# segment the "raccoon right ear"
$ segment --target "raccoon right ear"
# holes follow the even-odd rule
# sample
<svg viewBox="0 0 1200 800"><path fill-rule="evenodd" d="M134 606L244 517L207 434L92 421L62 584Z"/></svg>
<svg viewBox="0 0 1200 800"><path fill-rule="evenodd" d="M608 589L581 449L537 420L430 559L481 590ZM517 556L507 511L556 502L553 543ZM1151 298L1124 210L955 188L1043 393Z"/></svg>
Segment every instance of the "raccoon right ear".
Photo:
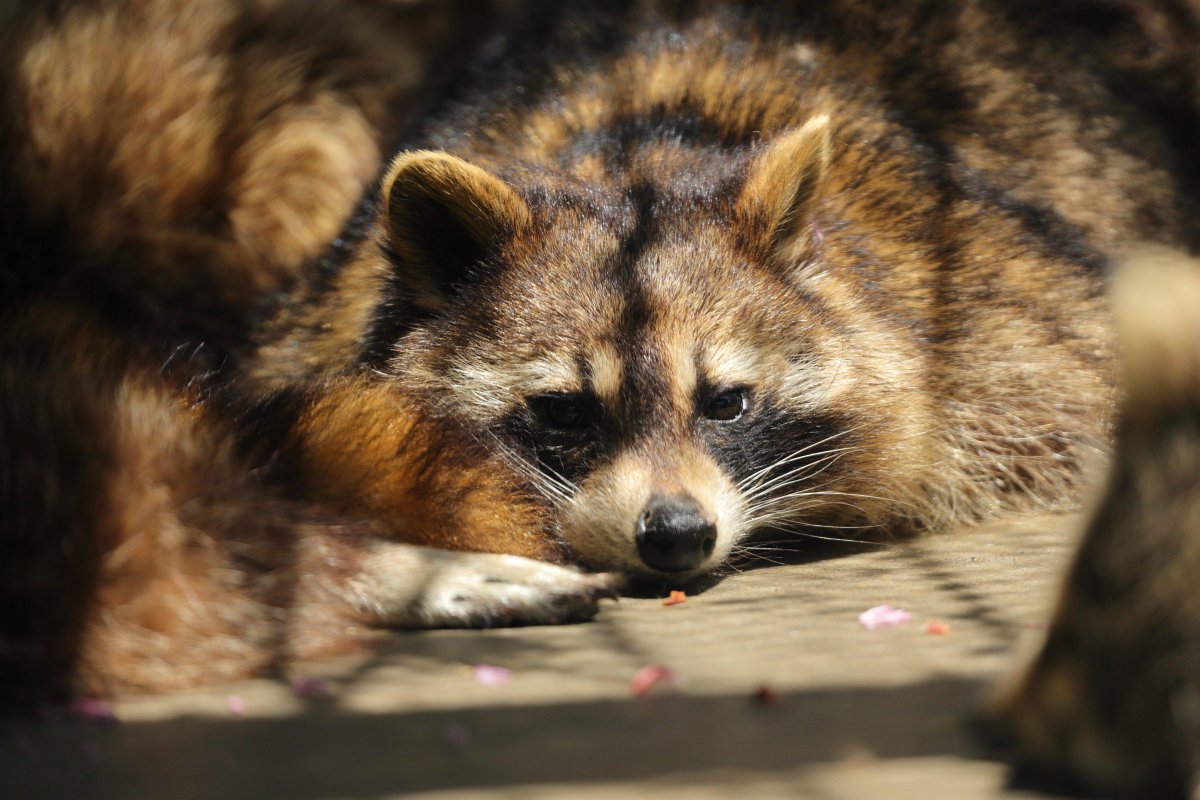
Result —
<svg viewBox="0 0 1200 800"><path fill-rule="evenodd" d="M442 299L470 267L528 223L530 218L529 208L513 188L488 171L446 153L431 151L413 151L401 155L394 161L383 182L382 192L386 205L388 245L404 265L406 276L424 284L422 294L433 292L437 297L425 300Z"/></svg>
<svg viewBox="0 0 1200 800"><path fill-rule="evenodd" d="M783 134L766 149L751 165L737 204L740 215L757 223L754 227L761 231L764 256L788 264L803 260L815 243L813 228L815 210L823 188L832 150L829 117L823 114L812 118L800 128Z"/></svg>

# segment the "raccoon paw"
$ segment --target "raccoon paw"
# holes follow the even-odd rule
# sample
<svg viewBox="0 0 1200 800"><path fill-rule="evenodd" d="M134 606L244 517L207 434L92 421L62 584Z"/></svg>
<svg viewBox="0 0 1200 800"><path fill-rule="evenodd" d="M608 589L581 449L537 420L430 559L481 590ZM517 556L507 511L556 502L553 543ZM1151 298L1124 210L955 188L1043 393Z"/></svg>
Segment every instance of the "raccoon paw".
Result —
<svg viewBox="0 0 1200 800"><path fill-rule="evenodd" d="M478 628L565 623L589 620L598 612L600 599L617 597L617 579L607 574L585 574L577 570L517 556L455 552L409 547L419 555L414 566L411 553L394 551L395 545L372 556L359 588L360 605L366 605L380 625L405 628Z"/></svg>
<svg viewBox="0 0 1200 800"><path fill-rule="evenodd" d="M613 581L607 574L589 575L567 568L515 556L463 553L433 574L416 609L419 627L485 627L561 623L588 620L597 613L599 599L617 597Z"/></svg>

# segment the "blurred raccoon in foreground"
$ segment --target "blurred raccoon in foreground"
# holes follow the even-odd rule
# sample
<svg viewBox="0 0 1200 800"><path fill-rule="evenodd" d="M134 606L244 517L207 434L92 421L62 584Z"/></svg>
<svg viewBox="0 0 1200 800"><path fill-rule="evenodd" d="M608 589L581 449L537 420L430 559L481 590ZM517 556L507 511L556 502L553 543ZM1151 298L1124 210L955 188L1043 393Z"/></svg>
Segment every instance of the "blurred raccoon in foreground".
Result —
<svg viewBox="0 0 1200 800"><path fill-rule="evenodd" d="M1128 398L1117 428L1115 461L1103 498L1096 507L1045 644L1026 676L998 703L1030 768L1049 772L1091 790L1133 798L1190 797L1200 759L1200 541L1200 262L1167 253L1146 253L1124 268L1114 293Z"/></svg>
<svg viewBox="0 0 1200 800"><path fill-rule="evenodd" d="M392 49L354 5L322 22L318 6L240 5L204 28L192 3L155 20L151 4L108 2L57 15L9 48L0 138L6 233L0 449L5 460L0 596L7 660L105 683L164 686L257 668L367 625L548 621L591 613L608 582L560 566L412 548L490 551L676 581L719 568L763 531L899 536L1024 510L1074 506L1083 463L1108 440L1115 393L1104 282L1110 257L1131 240L1195 248L1200 179L1192 148L1200 133L1193 52L1159 48L1128 5L1086 0L1053 5L1025 0L788 1L538 1L446 83L382 169L393 124ZM443 588L434 561L475 577L472 590Z"/></svg>
<svg viewBox="0 0 1200 800"><path fill-rule="evenodd" d="M455 554L410 545L434 540L446 547L556 556L543 511L505 480L505 465L448 422L431 422L380 384L360 386L348 375L310 380L290 394L263 397L234 389L232 378L253 329L335 237L375 179L398 128L430 76L487 22L488 3L226 2L107 0L97 3L34 3L0 8L0 689L3 699L31 705L47 694L173 687L269 670L287 661L345 649L385 626L447 626L562 621L594 614L598 596L610 593L606 579L512 556ZM280 445L291 425L352 447L358 466L346 478L365 479L375 457L387 460L378 485L422 527L403 530L311 501ZM347 417L340 427L322 423L323 408L337 404ZM488 537L489 547L471 547L472 537Z"/></svg>

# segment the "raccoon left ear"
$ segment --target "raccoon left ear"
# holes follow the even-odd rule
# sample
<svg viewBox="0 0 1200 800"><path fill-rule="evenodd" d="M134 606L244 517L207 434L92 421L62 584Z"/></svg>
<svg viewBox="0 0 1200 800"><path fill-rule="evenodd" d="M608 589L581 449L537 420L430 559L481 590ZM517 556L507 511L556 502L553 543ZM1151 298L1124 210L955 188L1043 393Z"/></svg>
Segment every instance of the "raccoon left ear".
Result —
<svg viewBox="0 0 1200 800"><path fill-rule="evenodd" d="M812 118L800 128L784 134L774 142L752 163L738 202L739 213L750 220L760 220L765 223L766 256L789 264L805 258L814 244L813 218L831 158L831 134L828 114Z"/></svg>
<svg viewBox="0 0 1200 800"><path fill-rule="evenodd" d="M436 304L470 266L529 222L530 214L527 205L512 187L486 170L444 152L414 151L398 156L381 185L386 207L388 243L404 265L406 277L424 285L426 301Z"/></svg>

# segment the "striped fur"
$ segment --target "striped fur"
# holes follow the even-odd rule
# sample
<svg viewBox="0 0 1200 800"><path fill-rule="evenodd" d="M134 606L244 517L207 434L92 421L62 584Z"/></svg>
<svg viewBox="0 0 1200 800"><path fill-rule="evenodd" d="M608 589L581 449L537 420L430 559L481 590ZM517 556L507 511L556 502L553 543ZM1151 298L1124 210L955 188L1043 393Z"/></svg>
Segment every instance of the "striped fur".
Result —
<svg viewBox="0 0 1200 800"><path fill-rule="evenodd" d="M636 549L638 519L654 496L691 495L718 528L716 547L695 571L715 568L759 528L897 535L1027 510L1073 507L1084 467L1106 448L1115 394L1104 285L1107 263L1128 242L1146 240L1193 247L1198 173L1185 148L1198 129L1196 110L1175 72L1186 58L1144 37L1130 8L1081 2L1053 15L1031 3L912 1L885 14L859 0L814 3L585 3L540 5L460 77L385 176L370 231L317 292L306 284L265 334L245 373L263 392L362 367L415 392L423 405L475 429L538 470L561 538L575 560L600 568L651 573ZM545 395L568 395L587 406L588 428L565 437L537 419ZM704 404L729 387L747 390L750 408L735 424L705 421Z"/></svg>
<svg viewBox="0 0 1200 800"><path fill-rule="evenodd" d="M406 72L417 19L363 5L102 2L22 13L0 48L0 201L4 201L0 449L11 468L0 492L5 564L46 563L30 580L1 580L3 608L47 608L0 631L17 675L36 676L50 663L64 682L161 687L263 668L295 653L337 649L379 624L490 624L514 607L519 622L589 614L608 583L553 566L415 549L414 544L514 554L629 573L689 575L718 568L764 529L851 536L905 535L1008 513L1075 506L1084 464L1107 445L1117 392L1104 287L1108 263L1131 241L1196 250L1200 171L1190 150L1200 130L1195 49L1146 3L912 0L881 6L866 0L535 2L445 82L419 119L404 113L421 79ZM650 507L665 496L716 533L702 560L665 571L647 561L639 539ZM194 576L212 626L187 634L176 578ZM421 604L412 584L452 572L439 599ZM499 575L502 595L463 590ZM80 556L61 556L62 540L81 542Z"/></svg>

